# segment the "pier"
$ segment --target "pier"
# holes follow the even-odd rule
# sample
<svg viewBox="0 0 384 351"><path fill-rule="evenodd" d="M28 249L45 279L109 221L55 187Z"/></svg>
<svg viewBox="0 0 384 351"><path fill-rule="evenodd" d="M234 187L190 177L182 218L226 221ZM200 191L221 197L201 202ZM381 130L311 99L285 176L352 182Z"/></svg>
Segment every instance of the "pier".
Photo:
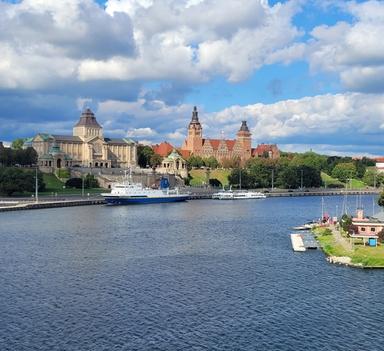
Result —
<svg viewBox="0 0 384 351"><path fill-rule="evenodd" d="M49 200L44 200L37 202L25 201L4 201L0 202L0 212L4 212L26 210L40 209L55 208L64 207L81 206L98 205L105 204L104 199L100 198L88 198L86 199L73 199Z"/></svg>
<svg viewBox="0 0 384 351"><path fill-rule="evenodd" d="M319 245L311 233L295 233L290 235L292 247L294 251L303 252L307 250L308 249L316 249L320 246Z"/></svg>

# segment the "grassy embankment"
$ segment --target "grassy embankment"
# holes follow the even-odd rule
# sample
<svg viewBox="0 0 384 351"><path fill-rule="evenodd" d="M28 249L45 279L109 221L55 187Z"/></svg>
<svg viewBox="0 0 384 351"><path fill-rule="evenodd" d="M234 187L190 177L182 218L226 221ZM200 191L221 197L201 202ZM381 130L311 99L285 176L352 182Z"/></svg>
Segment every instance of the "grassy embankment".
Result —
<svg viewBox="0 0 384 351"><path fill-rule="evenodd" d="M189 172L189 173L191 177L190 184L192 186L200 186L205 184L206 180L206 170L202 169L194 169ZM229 182L228 181L228 177L230 173L230 170L222 169L215 169L210 171L210 179L217 179L224 186L228 186Z"/></svg>
<svg viewBox="0 0 384 351"><path fill-rule="evenodd" d="M384 246L380 245L376 247L363 246L362 243L356 243L353 248L349 242L349 240L344 233L341 236L338 241L337 239L330 229L317 227L314 231L315 235L323 250L327 256L346 257L351 257L351 263L355 265L360 265L366 268L384 268Z"/></svg>
<svg viewBox="0 0 384 351"><path fill-rule="evenodd" d="M337 187L338 188L345 188L346 184L342 182L335 178L334 178L327 174L323 172L321 172L321 177L323 182L327 188ZM367 183L366 185L363 181L356 179L352 179L352 180L348 182L347 187L349 189L355 189L355 190L359 189L363 189L367 187Z"/></svg>
<svg viewBox="0 0 384 351"><path fill-rule="evenodd" d="M82 189L69 188L65 188L65 183L59 180L55 175L51 174L43 174L43 178L45 185L46 183L46 187L45 191L40 193L42 195L51 195L55 194L60 195L68 195L70 194L81 195L82 191ZM91 189L84 189L84 193L86 194L90 193L91 194L97 194L102 192L106 190L105 189L99 188L93 188Z"/></svg>

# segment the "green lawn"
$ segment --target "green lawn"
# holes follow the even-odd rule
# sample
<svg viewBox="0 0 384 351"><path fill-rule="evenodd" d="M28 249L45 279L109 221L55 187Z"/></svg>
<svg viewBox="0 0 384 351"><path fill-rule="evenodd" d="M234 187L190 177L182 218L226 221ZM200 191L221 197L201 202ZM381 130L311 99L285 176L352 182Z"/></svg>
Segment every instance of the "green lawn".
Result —
<svg viewBox="0 0 384 351"><path fill-rule="evenodd" d="M344 187L346 185L337 179L335 178L334 178L323 172L321 172L321 176L322 180L326 187L331 187L337 185L335 186L340 186Z"/></svg>
<svg viewBox="0 0 384 351"><path fill-rule="evenodd" d="M206 170L202 169L194 169L189 172L189 173L191 177L190 185L193 186L200 186L206 183ZM222 169L216 169L210 171L210 179L216 179L221 182L222 185L227 186L228 186L229 182L228 181L228 177L230 173L230 170Z"/></svg>
<svg viewBox="0 0 384 351"><path fill-rule="evenodd" d="M325 235L326 233L324 228L315 228L315 234L317 239L321 245L323 250L326 254L330 256L345 257L350 257L353 264L361 264L365 267L384 267L384 246L382 245L375 247L364 246L360 244L355 244L353 248L347 250L340 244L336 241L333 235ZM346 238L344 239L347 241L350 239Z"/></svg>
<svg viewBox="0 0 384 351"><path fill-rule="evenodd" d="M367 187L367 183L366 185L363 181L355 179L352 179L348 185L348 188L352 187L352 189L362 189Z"/></svg>
<svg viewBox="0 0 384 351"><path fill-rule="evenodd" d="M69 188L62 188L66 185L58 179L54 174L47 174L43 173L43 179L46 185L46 187L45 191L40 193L42 195L46 195L59 194L63 195L64 194L80 194L82 193L82 189ZM84 189L84 193L97 194L105 191L105 189L101 188L93 188L91 189Z"/></svg>
<svg viewBox="0 0 384 351"><path fill-rule="evenodd" d="M338 187L345 187L345 183L342 182L335 178L334 178L323 172L321 172L321 177L323 182L326 186L327 187L331 187L336 185ZM350 189L363 189L367 187L367 183L366 185L363 181L357 179L353 179L350 181L348 181L347 188Z"/></svg>

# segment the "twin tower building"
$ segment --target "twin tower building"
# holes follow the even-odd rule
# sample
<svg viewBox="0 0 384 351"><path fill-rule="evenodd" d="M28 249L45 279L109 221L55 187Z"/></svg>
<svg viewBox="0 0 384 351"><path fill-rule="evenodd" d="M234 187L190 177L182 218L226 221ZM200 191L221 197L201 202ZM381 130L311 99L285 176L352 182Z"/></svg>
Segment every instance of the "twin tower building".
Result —
<svg viewBox="0 0 384 351"><path fill-rule="evenodd" d="M197 108L194 107L191 120L188 127L188 133L187 138L184 142L181 149L182 153L197 155L206 158L212 156L221 162L227 160L238 158L243 162L253 157L277 158L280 156L279 151L276 145L259 144L256 148L252 148L252 143L251 134L246 121L242 121L241 125L236 135L236 139L209 139L203 138L203 132L201 124L199 120Z"/></svg>

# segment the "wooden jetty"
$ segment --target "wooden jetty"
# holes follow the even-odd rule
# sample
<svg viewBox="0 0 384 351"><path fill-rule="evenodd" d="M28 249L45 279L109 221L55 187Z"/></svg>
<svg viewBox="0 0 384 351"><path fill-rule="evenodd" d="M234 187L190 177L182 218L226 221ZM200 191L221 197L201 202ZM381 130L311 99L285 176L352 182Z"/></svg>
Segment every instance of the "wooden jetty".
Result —
<svg viewBox="0 0 384 351"><path fill-rule="evenodd" d="M308 249L316 249L320 246L319 245L311 233L307 232L309 233L294 233L290 235L292 247L294 251L303 252L307 250Z"/></svg>

